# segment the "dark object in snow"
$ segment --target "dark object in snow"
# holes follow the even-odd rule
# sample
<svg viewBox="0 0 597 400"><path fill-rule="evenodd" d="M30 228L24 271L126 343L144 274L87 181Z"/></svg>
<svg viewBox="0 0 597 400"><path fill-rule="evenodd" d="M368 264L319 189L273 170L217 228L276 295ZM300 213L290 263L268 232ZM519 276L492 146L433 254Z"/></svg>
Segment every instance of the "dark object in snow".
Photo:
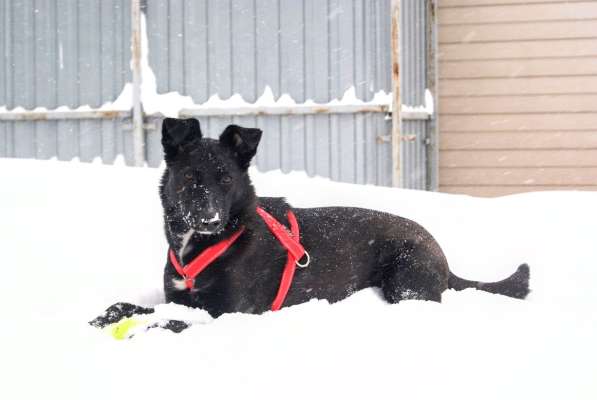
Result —
<svg viewBox="0 0 597 400"><path fill-rule="evenodd" d="M177 320L169 320L162 324L158 324L151 327L158 327L169 330L175 333L179 333L190 326L189 324L183 321Z"/></svg>
<svg viewBox="0 0 597 400"><path fill-rule="evenodd" d="M474 288L492 293L505 295L511 297L522 299L528 295L529 291L530 267L526 264L522 264L518 268L512 275L502 281L486 283L482 282L466 280L459 277L450 272L449 281L449 288L457 290L461 290L469 288Z"/></svg>
<svg viewBox="0 0 597 400"><path fill-rule="evenodd" d="M199 122L195 119L165 118L162 127L162 143L164 148L166 167L160 186L160 194L164 212L166 238L180 265L187 265L207 248L245 229L233 245L211 263L194 281L189 289L167 256L164 277L164 288L167 301L204 309L214 317L231 312L260 313L269 310L279 285L287 253L256 213L256 206L262 207L276 219L287 225L287 212L293 210L300 227L300 242L310 254L310 267L297 270L283 306L299 304L314 298L338 301L361 289L374 286L380 287L386 300L393 303L406 299L441 301L441 294L448 288L459 290L472 287L477 289L523 299L529 292L529 268L524 263L511 277L499 282L485 283L461 279L450 272L445 256L435 239L417 223L391 214L365 209L342 207L310 208L291 208L283 198L260 198L256 196L247 171L261 137L261 130L229 125L217 140L203 138Z"/></svg>
<svg viewBox="0 0 597 400"><path fill-rule="evenodd" d="M129 303L119 302L107 308L105 312L88 323L94 327L103 328L114 323L118 322L124 318L129 318L136 314L140 314L141 315L154 313L154 309L143 307Z"/></svg>
<svg viewBox="0 0 597 400"><path fill-rule="evenodd" d="M103 314L90 321L89 324L98 328L104 328L108 326L117 324L128 319L136 316L153 314L155 309L140 306L129 303L119 302L107 308ZM144 329L161 328L169 330L175 333L179 333L191 325L187 322L176 320L159 320L155 321L148 321L143 324L131 324L118 332L113 334L116 338L121 339L125 337L133 337L125 331L132 327L139 325L144 325ZM118 338L117 334L123 336Z"/></svg>

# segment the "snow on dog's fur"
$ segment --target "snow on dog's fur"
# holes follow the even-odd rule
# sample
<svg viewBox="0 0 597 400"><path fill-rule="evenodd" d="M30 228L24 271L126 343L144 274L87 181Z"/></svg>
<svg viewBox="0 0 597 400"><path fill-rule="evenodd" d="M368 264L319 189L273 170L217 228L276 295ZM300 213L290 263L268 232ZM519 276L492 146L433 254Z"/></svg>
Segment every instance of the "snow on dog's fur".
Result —
<svg viewBox="0 0 597 400"><path fill-rule="evenodd" d="M160 188L167 240L182 265L187 264L209 246L229 237L244 226L244 232L234 244L197 277L192 288L186 290L169 258L165 267L164 286L167 301L205 309L214 316L230 312L260 313L269 310L278 288L286 258L286 252L255 211L258 205L288 226L286 215L290 209L296 214L300 228L300 243L310 252L311 262L308 267L297 270L284 306L294 305L316 298L336 302L365 287L380 287L386 300L393 303L406 299L441 301L441 295L448 288L457 289L473 288L523 299L528 294L529 268L525 263L511 276L499 282L487 283L464 280L451 273L442 250L430 233L413 221L386 213L365 209L341 207L311 208L292 208L283 198L257 198L247 171L262 136L261 130L229 125L217 140L203 138L198 120L166 118L161 126L166 165Z"/></svg>

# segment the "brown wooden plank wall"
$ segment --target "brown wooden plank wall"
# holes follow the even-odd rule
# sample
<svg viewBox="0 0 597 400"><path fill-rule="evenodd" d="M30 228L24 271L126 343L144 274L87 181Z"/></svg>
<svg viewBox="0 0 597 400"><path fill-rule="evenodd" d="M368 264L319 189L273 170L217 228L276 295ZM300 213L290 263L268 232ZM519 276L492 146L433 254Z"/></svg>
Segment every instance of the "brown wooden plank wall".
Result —
<svg viewBox="0 0 597 400"><path fill-rule="evenodd" d="M493 196L536 190L563 189L597 190L597 1L526 0L439 0L439 22L440 128L440 190L446 192Z"/></svg>

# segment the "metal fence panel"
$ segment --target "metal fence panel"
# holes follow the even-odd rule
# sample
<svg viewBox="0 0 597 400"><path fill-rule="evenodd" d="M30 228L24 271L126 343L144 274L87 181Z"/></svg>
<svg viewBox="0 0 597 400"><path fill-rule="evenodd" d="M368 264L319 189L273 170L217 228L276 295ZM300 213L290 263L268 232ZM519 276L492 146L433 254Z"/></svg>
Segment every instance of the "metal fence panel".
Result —
<svg viewBox="0 0 597 400"><path fill-rule="evenodd" d="M276 98L287 93L299 104L309 99L323 103L339 98L353 85L360 100L370 100L378 90L390 91L390 0L154 0L145 2L148 32L150 65L156 75L159 93L174 91L190 96L199 105L215 94L224 99L238 92L247 102L254 102L269 85ZM6 56L0 67L0 102L9 110L18 106L28 109L43 107L50 109L65 105L73 109L86 104L94 109L117 97L126 82L130 82L130 0L59 0L52 2L17 0L0 3L1 36L0 49ZM305 170L311 175L321 175L348 182L391 184L390 124L381 113L357 114L214 116L201 118L202 126L213 138L230 123L262 127L265 134L256 162L260 169ZM121 153L130 164L134 161L131 134L121 119L0 121L0 156L91 160L99 156L109 164ZM146 158L149 165L159 165L162 157L159 136L160 118L155 116L146 121L157 129L147 131Z"/></svg>
<svg viewBox="0 0 597 400"><path fill-rule="evenodd" d="M238 92L246 101L253 102L269 85L276 97L286 92L299 103L309 98L322 103L339 97L351 86L355 86L359 99L368 100L379 90L390 90L389 52L390 40L389 1L353 0L209 0L188 1L167 0L151 0L146 7L149 41L149 60L158 80L158 93L174 91L191 96L196 103L203 103L214 93L225 99Z"/></svg>
<svg viewBox="0 0 597 400"><path fill-rule="evenodd" d="M95 108L118 97L126 82L130 82L130 2L126 0L58 0L54 2L26 0L0 2L0 19L3 23L0 40L0 50L5 56L0 69L0 105L5 105L8 111L18 106L29 110L38 107L53 109L60 106L75 108L85 105ZM117 154L125 154L130 162L132 154L125 144L126 132L122 132L122 124L112 120L75 120L45 121L34 121L0 122L0 156L48 159L52 157L67 161L75 157L88 162L99 155L107 163L113 162Z"/></svg>
<svg viewBox="0 0 597 400"><path fill-rule="evenodd" d="M427 28L426 23L427 1L418 1L402 0L400 7L400 22L401 26L400 45L401 70L400 83L401 100L403 105L419 107L425 104L425 93L427 82L427 57L426 52ZM410 120L403 117L401 125L401 135L403 139L400 144L400 186L405 188L425 190L427 186L427 142L428 122L424 120Z"/></svg>
<svg viewBox="0 0 597 400"><path fill-rule="evenodd" d="M385 137L391 129L390 122L380 113L364 113L355 115L345 114L340 115L238 116L205 117L200 119L201 129L206 137L217 138L227 125L234 124L257 127L263 130L264 134L256 156L256 164L260 170L280 169L284 172L297 171L306 171L309 175L329 177L339 181L390 186L392 182L391 171L391 149ZM159 130L152 130L147 134L148 166L158 166L162 160L162 154ZM339 130L334 129L334 124L347 127L339 138L331 133ZM150 123L159 127L161 123L161 117L150 117ZM351 163L345 162L344 157L350 157Z"/></svg>
<svg viewBox="0 0 597 400"><path fill-rule="evenodd" d="M298 104L310 99L322 104L340 97L353 85L359 99L370 100L378 90L391 91L390 59L390 2L366 0L214 0L191 1L156 0L147 3L146 13L148 23L149 61L157 79L159 93L174 91L191 96L195 103L202 103L215 94L224 99L238 92L247 102L254 102L269 85L276 98L288 93ZM279 169L283 171L304 170L311 175L325 176L342 181L391 185L391 142L386 141L392 128L381 113L347 115L309 115L226 117L201 118L202 128L212 136L217 136L231 121L264 129L263 141L255 161L261 170ZM147 153L156 154L159 141L149 139ZM151 159L150 165L158 161Z"/></svg>

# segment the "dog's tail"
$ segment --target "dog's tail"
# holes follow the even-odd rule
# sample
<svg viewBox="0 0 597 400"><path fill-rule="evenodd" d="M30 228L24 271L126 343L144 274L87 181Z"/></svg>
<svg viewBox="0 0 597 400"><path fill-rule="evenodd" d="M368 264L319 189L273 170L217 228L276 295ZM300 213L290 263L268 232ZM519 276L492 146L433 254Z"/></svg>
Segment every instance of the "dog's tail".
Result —
<svg viewBox="0 0 597 400"><path fill-rule="evenodd" d="M530 291L529 287L530 269L527 264L521 264L518 268L512 275L505 279L497 282L492 282L488 283L484 282L466 280L457 276L451 272L449 277L448 286L450 289L461 290L469 288L473 288L491 293L498 294L520 299L526 298Z"/></svg>

